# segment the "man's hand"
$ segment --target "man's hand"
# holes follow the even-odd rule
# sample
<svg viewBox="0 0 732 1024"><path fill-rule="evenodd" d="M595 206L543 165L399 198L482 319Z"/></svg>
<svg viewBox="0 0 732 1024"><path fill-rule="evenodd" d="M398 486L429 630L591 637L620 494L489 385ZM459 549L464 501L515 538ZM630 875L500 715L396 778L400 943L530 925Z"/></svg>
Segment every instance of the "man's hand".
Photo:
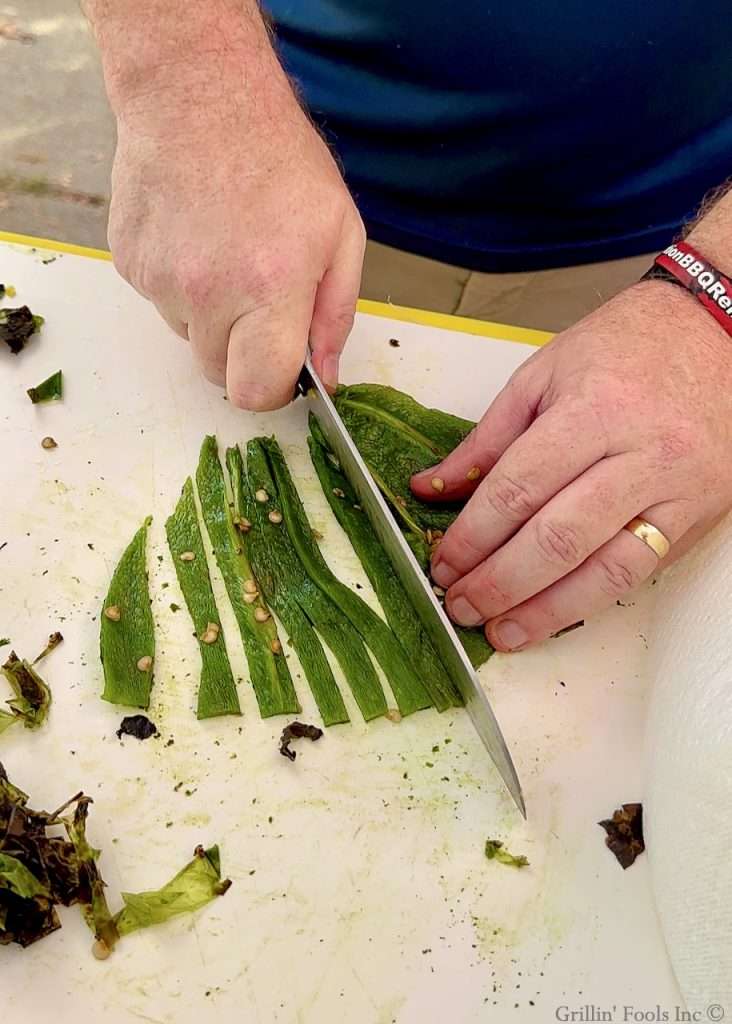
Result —
<svg viewBox="0 0 732 1024"><path fill-rule="evenodd" d="M339 354L351 328L359 289L365 239L362 222L331 155L301 109L275 57L254 1L215 0L199 8L151 0L135 12L102 0L87 0L104 55L110 99L118 119L118 144L113 172L109 238L116 268L142 294L151 300L175 332L189 340L204 375L223 385L235 406L260 410L276 408L291 400L309 337L316 365L327 384L337 384ZM146 38L124 41L142 30Z"/></svg>
<svg viewBox="0 0 732 1024"><path fill-rule="evenodd" d="M654 572L659 562L653 551L623 526L639 515L660 529L672 544L671 558L708 529L732 504L732 341L691 296L670 283L646 282L632 287L541 349L518 369L471 435L442 464L413 478L414 493L427 500L472 496L440 545L432 564L434 581L448 590L446 607L455 621L468 626L486 622L486 636L500 650L514 650L540 640L616 601ZM436 477L445 482L438 497L430 482Z"/></svg>

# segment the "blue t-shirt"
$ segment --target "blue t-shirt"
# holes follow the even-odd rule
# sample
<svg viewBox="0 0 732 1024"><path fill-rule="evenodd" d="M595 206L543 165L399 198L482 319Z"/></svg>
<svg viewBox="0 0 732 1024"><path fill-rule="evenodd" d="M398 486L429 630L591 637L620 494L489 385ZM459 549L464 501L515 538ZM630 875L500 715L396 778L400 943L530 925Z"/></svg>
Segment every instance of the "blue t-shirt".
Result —
<svg viewBox="0 0 732 1024"><path fill-rule="evenodd" d="M265 0L276 24L282 60L300 87L312 115L339 156L371 237L428 256L489 271L528 270L628 256L665 247L708 190L732 175L732 55L729 0L609 0L594 4L584 0L457 0Z"/></svg>

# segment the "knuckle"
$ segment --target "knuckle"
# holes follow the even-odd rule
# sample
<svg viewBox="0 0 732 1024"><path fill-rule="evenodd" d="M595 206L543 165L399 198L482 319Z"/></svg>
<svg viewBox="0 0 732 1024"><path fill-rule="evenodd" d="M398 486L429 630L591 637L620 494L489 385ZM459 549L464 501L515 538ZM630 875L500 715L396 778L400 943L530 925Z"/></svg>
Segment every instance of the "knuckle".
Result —
<svg viewBox="0 0 732 1024"><path fill-rule="evenodd" d="M676 423L673 428L662 433L658 443L658 453L659 461L662 466L671 466L679 460L689 456L696 450L698 442L697 433L689 423Z"/></svg>
<svg viewBox="0 0 732 1024"><path fill-rule="evenodd" d="M641 581L639 574L625 563L609 557L598 556L596 564L600 579L600 590L611 597L620 596L635 588Z"/></svg>
<svg viewBox="0 0 732 1024"><path fill-rule="evenodd" d="M330 312L328 317L329 325L340 335L346 336L352 330L355 320L355 311L351 304L346 304L336 308Z"/></svg>
<svg viewBox="0 0 732 1024"><path fill-rule="evenodd" d="M214 358L209 358L200 360L200 366L203 376L212 383L220 386L225 383L226 373L226 361Z"/></svg>
<svg viewBox="0 0 732 1024"><path fill-rule="evenodd" d="M181 263L178 268L178 287L187 306L194 311L202 310L210 304L213 288L213 281L209 268L197 260Z"/></svg>
<svg viewBox="0 0 732 1024"><path fill-rule="evenodd" d="M539 519L535 526L535 537L538 550L549 563L565 566L575 566L581 561L584 555L584 543L581 536L575 528L566 524L557 523L547 519Z"/></svg>
<svg viewBox="0 0 732 1024"><path fill-rule="evenodd" d="M235 407L244 410L258 412L271 411L279 407L281 403L275 400L271 392L261 387L253 385L237 385L226 392L231 404Z"/></svg>
<svg viewBox="0 0 732 1024"><path fill-rule="evenodd" d="M267 299L277 292L292 276L300 262L297 251L293 248L290 253L278 248L272 248L251 257L246 267L242 269L242 284L246 293L259 302Z"/></svg>
<svg viewBox="0 0 732 1024"><path fill-rule="evenodd" d="M512 522L522 522L531 517L536 510L536 505L526 486L502 474L499 478L490 479L484 493L485 500L499 516Z"/></svg>

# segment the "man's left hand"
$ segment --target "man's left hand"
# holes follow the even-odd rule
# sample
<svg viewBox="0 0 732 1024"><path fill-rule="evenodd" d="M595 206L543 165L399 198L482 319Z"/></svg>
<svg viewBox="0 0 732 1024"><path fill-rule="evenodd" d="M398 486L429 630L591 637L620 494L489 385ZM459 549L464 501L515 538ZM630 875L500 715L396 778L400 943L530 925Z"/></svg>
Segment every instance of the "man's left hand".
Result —
<svg viewBox="0 0 732 1024"><path fill-rule="evenodd" d="M499 651L515 650L538 641L618 600L652 574L660 564L654 551L623 526L638 515L658 528L672 544L669 560L688 548L732 506L732 340L694 298L675 285L651 280L635 285L553 340L519 368L463 444L437 466L412 478L414 494L425 500L470 499L440 545L431 565L435 583L448 588L446 608L456 623L473 626L484 622L487 637Z"/></svg>

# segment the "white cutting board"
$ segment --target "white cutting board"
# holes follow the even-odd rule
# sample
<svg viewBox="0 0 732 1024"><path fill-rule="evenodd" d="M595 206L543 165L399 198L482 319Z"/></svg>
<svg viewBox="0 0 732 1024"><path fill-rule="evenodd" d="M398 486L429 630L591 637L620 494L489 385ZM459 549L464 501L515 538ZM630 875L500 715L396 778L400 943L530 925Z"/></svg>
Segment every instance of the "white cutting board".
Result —
<svg viewBox="0 0 732 1024"><path fill-rule="evenodd" d="M0 279L17 285L17 299L47 317L43 331L18 358L0 351L0 564L0 629L22 656L35 657L50 631L61 628L66 641L42 666L55 698L48 726L36 734L14 729L0 740L0 758L35 806L54 807L81 787L94 798L90 827L115 909L119 891L158 887L187 861L196 843L220 842L224 871L235 883L227 895L196 916L129 937L105 963L95 962L77 909L62 912L63 929L30 949L0 948L3 1020L133 1022L346 1022L553 1021L558 1007L673 1006L680 1002L654 911L645 856L624 873L605 847L597 821L623 802L644 798L641 751L648 686L644 654L653 587L569 635L522 654L494 657L481 672L522 778L530 818L521 822L463 711L419 713L397 725L385 720L332 728L318 744L300 743L294 765L276 752L283 720L260 721L250 687L241 685L244 716L198 723L193 715L199 658L186 611L170 612L170 601L183 605L162 530L206 432L216 432L223 445L273 431L282 442L327 557L340 577L374 598L313 477L304 443L305 403L260 416L236 411L194 371L188 352L106 262L72 255L1 246ZM515 367L532 352L530 346L361 314L342 365L344 381L379 381L403 388L425 403L477 418ZM147 513L153 513L150 575L159 640L152 716L163 736L145 743L114 738L122 713L99 700L98 612L111 572L124 546ZM34 408L24 391L61 367L66 381L64 403ZM502 839L532 863L522 872L486 861L482 850L487 837ZM247 678L244 657L230 611L221 607L235 674ZM299 679L304 721L317 721L306 687ZM41 450L41 437L51 434L59 448Z"/></svg>

